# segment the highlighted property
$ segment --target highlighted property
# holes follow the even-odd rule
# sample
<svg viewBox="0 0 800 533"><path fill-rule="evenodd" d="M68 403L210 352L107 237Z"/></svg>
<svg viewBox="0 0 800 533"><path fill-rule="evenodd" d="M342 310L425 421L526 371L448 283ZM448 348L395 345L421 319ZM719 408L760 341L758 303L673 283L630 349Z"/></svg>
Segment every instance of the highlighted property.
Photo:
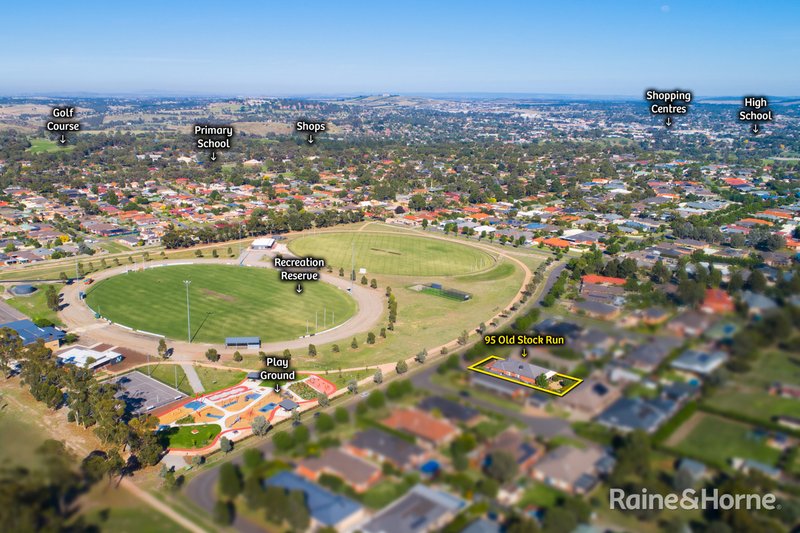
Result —
<svg viewBox="0 0 800 533"><path fill-rule="evenodd" d="M542 368L526 362L507 360L493 355L469 366L468 370L472 371L546 393L561 397L565 395L584 381L575 377Z"/></svg>

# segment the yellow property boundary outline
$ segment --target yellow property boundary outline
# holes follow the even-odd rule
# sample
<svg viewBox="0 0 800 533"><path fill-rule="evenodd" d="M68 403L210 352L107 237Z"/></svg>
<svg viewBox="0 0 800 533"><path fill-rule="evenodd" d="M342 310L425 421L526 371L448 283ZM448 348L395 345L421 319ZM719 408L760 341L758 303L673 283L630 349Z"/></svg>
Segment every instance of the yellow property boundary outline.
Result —
<svg viewBox="0 0 800 533"><path fill-rule="evenodd" d="M492 360L499 360L503 361L506 359L492 355L482 360L467 367L468 370L476 372L519 385L560 397L562 397L582 383L583 379L556 372L556 376L569 379L575 381L572 385L563 390L558 392L547 389L518 380L490 372L479 367Z"/></svg>

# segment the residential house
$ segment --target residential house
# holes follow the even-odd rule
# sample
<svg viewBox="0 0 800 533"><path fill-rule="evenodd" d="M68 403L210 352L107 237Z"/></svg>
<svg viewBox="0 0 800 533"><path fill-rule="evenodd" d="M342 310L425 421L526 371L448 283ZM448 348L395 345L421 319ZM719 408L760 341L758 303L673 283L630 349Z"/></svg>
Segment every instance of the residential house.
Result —
<svg viewBox="0 0 800 533"><path fill-rule="evenodd" d="M418 446L384 431L374 428L370 428L356 434L344 447L345 451L358 456L372 459L380 463L388 462L400 469L412 469L422 464L429 456L429 452Z"/></svg>
<svg viewBox="0 0 800 533"><path fill-rule="evenodd" d="M373 464L359 457L350 454L337 448L327 448L317 457L309 457L301 460L296 467L296 472L312 481L317 481L322 474L334 475L342 479L358 493L364 492L377 482L381 476L381 469Z"/></svg>
<svg viewBox="0 0 800 533"><path fill-rule="evenodd" d="M448 493L418 484L406 493L403 497L381 510L367 522L358 527L364 533L424 533L434 531L441 531L465 506L465 502L461 499Z"/></svg>
<svg viewBox="0 0 800 533"><path fill-rule="evenodd" d="M302 491L311 519L310 530L326 527L339 531L355 530L355 526L367 517L363 507L358 503L340 494L335 494L297 474L287 471L283 471L265 480L264 484L268 487L279 487L289 491Z"/></svg>
<svg viewBox="0 0 800 533"><path fill-rule="evenodd" d="M613 468L614 460L607 452L598 446L588 445L582 449L569 445L563 445L548 452L533 468L533 478L557 489L573 494L585 494L591 491L598 482L600 477L609 473Z"/></svg>

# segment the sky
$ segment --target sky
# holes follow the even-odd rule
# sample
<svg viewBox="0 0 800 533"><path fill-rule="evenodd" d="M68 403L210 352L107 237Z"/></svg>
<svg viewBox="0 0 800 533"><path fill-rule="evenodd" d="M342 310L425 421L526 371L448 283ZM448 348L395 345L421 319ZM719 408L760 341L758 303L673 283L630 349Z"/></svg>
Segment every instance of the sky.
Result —
<svg viewBox="0 0 800 533"><path fill-rule="evenodd" d="M800 2L793 0L736 1L726 0L536 0L520 1L380 0L364 1L330 0L129 1L40 1L7 3L0 12L3 45L0 49L0 94L208 94L250 96L274 95L472 93L525 93L641 96L646 88L693 90L696 96L732 96L749 94L800 95Z"/></svg>

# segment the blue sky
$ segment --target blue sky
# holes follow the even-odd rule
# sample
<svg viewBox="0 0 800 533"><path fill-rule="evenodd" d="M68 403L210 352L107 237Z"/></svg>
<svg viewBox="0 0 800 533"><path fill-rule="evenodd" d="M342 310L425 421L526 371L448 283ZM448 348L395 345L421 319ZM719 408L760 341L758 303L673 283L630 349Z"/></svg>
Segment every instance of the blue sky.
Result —
<svg viewBox="0 0 800 533"><path fill-rule="evenodd" d="M1 94L90 92L101 93L190 93L247 95L484 92L640 95L647 87L690 89L698 95L800 95L800 4L797 0L750 2L707 0L667 0L435 1L260 0L256 1L62 1L11 2L1 10L0 85Z"/></svg>

